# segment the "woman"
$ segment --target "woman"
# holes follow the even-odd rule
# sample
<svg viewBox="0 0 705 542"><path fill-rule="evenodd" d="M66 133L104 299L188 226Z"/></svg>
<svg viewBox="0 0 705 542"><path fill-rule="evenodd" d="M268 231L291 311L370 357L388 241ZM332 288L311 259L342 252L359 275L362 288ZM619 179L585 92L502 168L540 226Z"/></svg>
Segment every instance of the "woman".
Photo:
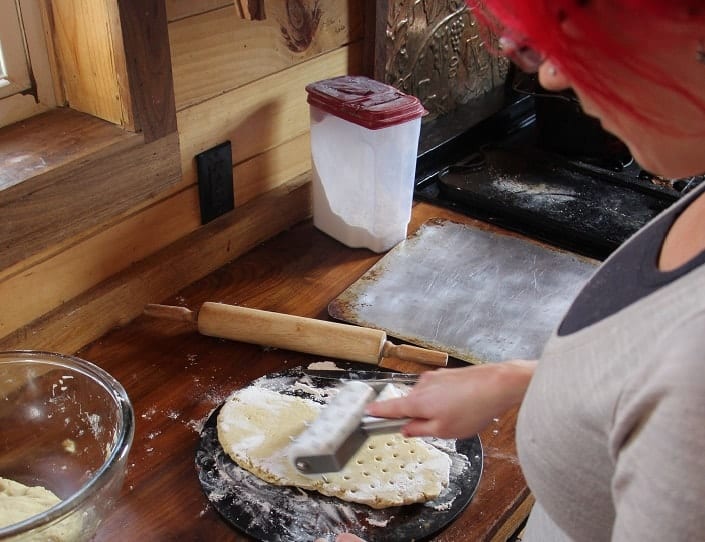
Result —
<svg viewBox="0 0 705 542"><path fill-rule="evenodd" d="M705 529L705 184L688 195L630 239L602 265L574 302L546 346L539 362L518 361L426 373L408 397L370 405L370 415L414 418L403 430L409 436L470 437L511 407L521 404L517 428L517 447L522 468L536 500L524 537L525 542L625 540L682 541L704 540ZM599 118L604 128L623 140L642 167L663 177L678 178L705 173L705 0L470 0L478 20L501 36L501 51L527 70L538 70L540 83L549 90L574 89L586 113ZM346 534L338 537L339 542L360 540Z"/></svg>

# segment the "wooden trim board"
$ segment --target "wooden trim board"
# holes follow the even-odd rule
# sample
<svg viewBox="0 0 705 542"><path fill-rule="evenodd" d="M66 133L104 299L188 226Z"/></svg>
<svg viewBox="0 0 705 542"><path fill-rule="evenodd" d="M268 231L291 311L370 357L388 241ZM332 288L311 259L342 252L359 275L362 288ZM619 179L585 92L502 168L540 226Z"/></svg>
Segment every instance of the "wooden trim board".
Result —
<svg viewBox="0 0 705 542"><path fill-rule="evenodd" d="M113 274L153 254L162 248L190 234L201 226L197 186L178 184L168 197L116 218L108 225L102 225L53 247L48 251L0 272L0 299L14 300L0 315L0 338L34 320L70 299L79 295L107 279ZM236 209L232 212L237 215L241 206L269 191L310 170L309 134L305 134L241 164L234 167Z"/></svg>
<svg viewBox="0 0 705 542"><path fill-rule="evenodd" d="M0 269L5 269L50 247L137 206L158 192L180 180L181 174L178 158L179 148L178 135L174 134L143 145L141 136L136 135L132 145L121 140L86 159L70 162L22 183L23 196L9 201L0 206L4 218L0 223L0 241L4 249L0 254ZM27 191L28 186L36 189Z"/></svg>
<svg viewBox="0 0 705 542"><path fill-rule="evenodd" d="M71 108L112 122L132 131L142 131L146 144L176 132L174 89L165 0L74 0L76 1L50 1L46 21L51 25L50 34L63 95Z"/></svg>
<svg viewBox="0 0 705 542"><path fill-rule="evenodd" d="M55 1L49 3L50 14L47 20L53 25L50 31L59 70L60 82L65 98L72 109L84 112L133 130L132 99L128 86L120 18L116 0L76 0L71 2Z"/></svg>
<svg viewBox="0 0 705 542"><path fill-rule="evenodd" d="M139 135L126 131L111 123L92 116L65 108L58 108L0 129L0 207L5 206L11 201L27 196L53 182L49 176L50 172L76 161L86 161L102 153L131 148L143 144L143 138Z"/></svg>
<svg viewBox="0 0 705 542"><path fill-rule="evenodd" d="M136 1L122 0L118 1L124 46L124 57L128 76L136 127L143 133L147 143L163 138L177 130L171 56L165 0L142 0Z"/></svg>
<svg viewBox="0 0 705 542"><path fill-rule="evenodd" d="M0 349L35 349L72 353L101 336L114 327L123 325L141 314L145 304L158 302L175 293L189 284L203 277L262 242L310 216L311 210L309 174L305 174L241 207L238 212L225 215L102 283L95 288L67 302L33 323L15 331L0 341Z"/></svg>

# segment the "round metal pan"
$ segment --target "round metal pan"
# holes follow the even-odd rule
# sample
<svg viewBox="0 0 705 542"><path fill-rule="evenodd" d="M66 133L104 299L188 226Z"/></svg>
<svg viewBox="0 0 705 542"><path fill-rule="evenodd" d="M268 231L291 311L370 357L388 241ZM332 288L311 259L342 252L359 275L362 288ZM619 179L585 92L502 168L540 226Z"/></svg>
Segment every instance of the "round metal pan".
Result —
<svg viewBox="0 0 705 542"><path fill-rule="evenodd" d="M376 509L292 487L286 487L269 484L236 465L224 451L218 440L216 423L221 406L212 413L203 427L195 461L200 483L208 499L224 519L238 530L259 541L286 542L310 541L320 537L332 541L340 532L351 532L370 542L404 542L427 539L444 528L464 510L475 494L482 472L482 448L479 437L463 440L449 440L429 439L431 443L449 454L452 462L449 485L436 500L427 503L380 509ZM269 374L249 384L324 402L319 391L332 386L335 382L304 375L301 367L282 372ZM345 364L346 369L369 369L369 365Z"/></svg>

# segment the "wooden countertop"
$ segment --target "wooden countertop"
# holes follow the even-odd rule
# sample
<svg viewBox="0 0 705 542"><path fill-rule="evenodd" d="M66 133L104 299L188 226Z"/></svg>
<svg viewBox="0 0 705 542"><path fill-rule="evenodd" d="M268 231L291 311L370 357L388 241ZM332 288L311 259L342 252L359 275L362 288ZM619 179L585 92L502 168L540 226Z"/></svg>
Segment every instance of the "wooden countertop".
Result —
<svg viewBox="0 0 705 542"><path fill-rule="evenodd" d="M99 529L96 541L130 540L252 540L232 529L215 511L204 496L195 471L194 460L200 428L211 412L234 390L267 373L320 360L314 356L201 336L177 322L151 319L143 316L82 349L78 355L103 367L124 385L135 407L136 430L124 486L114 512ZM328 320L327 305L384 255L361 249L350 249L321 233L308 221L278 236L162 302L197 309L205 301L214 301ZM516 459L514 436L516 411L499 418L481 436L485 454L484 470L477 493L461 516L432 540L442 542L506 540L528 513L532 500ZM410 233L429 218L440 217L489 227L456 213L419 202L414 207ZM411 362L385 358L383 366L411 372L427 369Z"/></svg>

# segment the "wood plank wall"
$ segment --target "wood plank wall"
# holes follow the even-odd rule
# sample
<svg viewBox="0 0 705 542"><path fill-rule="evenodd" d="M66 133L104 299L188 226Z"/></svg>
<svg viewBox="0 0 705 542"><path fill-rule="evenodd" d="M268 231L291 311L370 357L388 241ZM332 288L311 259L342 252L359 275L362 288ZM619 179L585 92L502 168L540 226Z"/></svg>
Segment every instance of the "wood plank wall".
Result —
<svg viewBox="0 0 705 542"><path fill-rule="evenodd" d="M72 108L129 128L134 128L129 90L123 77L126 61L122 44L123 40L117 3L107 0L77 0L70 2L47 2L52 27L54 51L61 75L60 82L62 93Z"/></svg>
<svg viewBox="0 0 705 542"><path fill-rule="evenodd" d="M160 300L187 281L193 281L262 240L262 236L276 233L267 222L272 222L272 205L280 206L277 227L280 231L310 213L308 197L303 198L300 186L310 168L308 107L304 87L308 82L362 70L364 0L264 0L265 20L244 19L231 0L166 0L183 177L181 182L113 219L0 272L0 300L11 300L0 313L0 348L44 348L72 351L107 331L107 327L134 317L140 303ZM134 271L147 259L158 263L160 251L168 251L170 246L188 245L189 236L206 245L210 236L198 233L206 228L230 229L242 236L235 245L219 240L217 246L203 248L210 256L209 265L196 266L191 277L188 265L183 265L178 282L171 273L148 272L152 287L139 287L140 297L129 300L114 299L114 315L103 323L92 322L85 334L74 328L71 342L65 339L66 329L56 323L81 306L97 306L96 312L84 317L97 318L105 309L96 296L106 298L106 284L119 288L121 274L132 275L126 280L140 282ZM234 172L235 209L217 225L201 226L193 155L226 140L232 141ZM57 324L63 333L52 337ZM242 208L244 216L241 224L238 213ZM170 258L176 258L171 247Z"/></svg>

